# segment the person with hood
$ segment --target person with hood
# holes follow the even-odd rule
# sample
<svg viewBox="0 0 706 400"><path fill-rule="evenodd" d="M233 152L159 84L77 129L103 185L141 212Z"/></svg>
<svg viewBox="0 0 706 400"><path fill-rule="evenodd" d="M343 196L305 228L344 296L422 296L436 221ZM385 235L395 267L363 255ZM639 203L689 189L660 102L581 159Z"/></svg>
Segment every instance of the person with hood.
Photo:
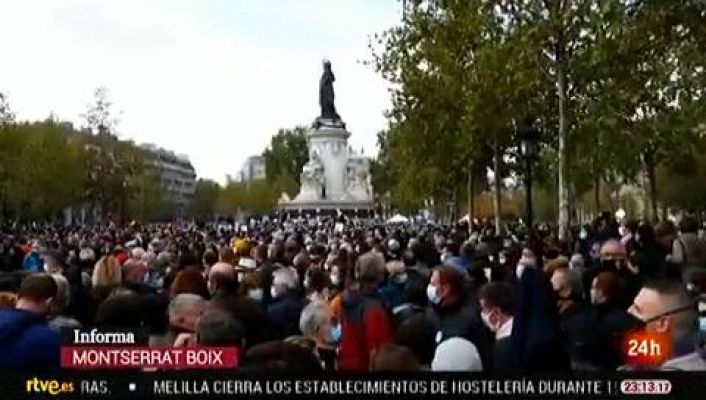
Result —
<svg viewBox="0 0 706 400"><path fill-rule="evenodd" d="M19 290L17 303L15 309L6 309L0 310L0 369L11 369L15 371L36 371L58 368L60 363L60 332L48 325L47 318L57 293L57 286L55 281L49 274L32 274L23 279Z"/></svg>
<svg viewBox="0 0 706 400"><path fill-rule="evenodd" d="M367 254L360 257L356 269L356 280L352 286L346 289L342 297L340 321L341 325L341 341L339 353L339 370L349 372L364 372L369 370L371 366L371 361L380 347L392 341L394 335L391 321L388 311L378 293L378 288L384 277L384 265L380 258L371 254Z"/></svg>

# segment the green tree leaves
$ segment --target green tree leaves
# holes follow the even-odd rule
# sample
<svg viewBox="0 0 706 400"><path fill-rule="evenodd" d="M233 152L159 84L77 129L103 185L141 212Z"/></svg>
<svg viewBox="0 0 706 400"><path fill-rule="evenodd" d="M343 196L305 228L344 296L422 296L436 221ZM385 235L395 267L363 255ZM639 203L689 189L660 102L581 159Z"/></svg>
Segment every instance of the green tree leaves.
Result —
<svg viewBox="0 0 706 400"><path fill-rule="evenodd" d="M208 220L215 215L216 209L221 191L220 185L215 181L204 179L199 179L196 183L193 197L189 207L189 215L192 217L197 219Z"/></svg>
<svg viewBox="0 0 706 400"><path fill-rule="evenodd" d="M0 152L4 153L0 160L0 169L3 183L0 192L4 206L5 213L24 217L47 218L54 216L62 209L73 204L79 199L85 183L83 169L83 151L67 130L55 124L43 122L30 124L26 123L6 126L0 133Z"/></svg>
<svg viewBox="0 0 706 400"><path fill-rule="evenodd" d="M694 152L697 145L703 142L703 129L695 129L704 122L704 98L706 54L706 4L693 0L675 2L611 0L607 1L461 0L424 0L409 8L400 24L374 37L371 64L392 86L392 108L388 114L390 123L380 161L396 172L396 182L390 190L393 200L417 207L432 197L441 202L440 193L453 193L455 187L463 185L463 172L472 161L475 166L492 166L492 147L497 146L504 161L514 154L517 139L514 135L517 122L528 115L535 117L544 141L538 176L544 184L554 188L557 176L561 175L562 210L566 209L568 192L580 194L604 182L610 185L640 182L648 159L653 167L668 164ZM564 210L560 223L565 224L568 217ZM508 166L499 166L501 174Z"/></svg>
<svg viewBox="0 0 706 400"><path fill-rule="evenodd" d="M262 154L265 160L265 166L267 181L271 183L278 183L280 190L285 191L291 196L296 195L299 183L299 175L304 165L308 160L308 155L306 135L307 129L302 126L298 126L292 129L280 129L271 139L270 144ZM292 182L297 182L293 186Z"/></svg>

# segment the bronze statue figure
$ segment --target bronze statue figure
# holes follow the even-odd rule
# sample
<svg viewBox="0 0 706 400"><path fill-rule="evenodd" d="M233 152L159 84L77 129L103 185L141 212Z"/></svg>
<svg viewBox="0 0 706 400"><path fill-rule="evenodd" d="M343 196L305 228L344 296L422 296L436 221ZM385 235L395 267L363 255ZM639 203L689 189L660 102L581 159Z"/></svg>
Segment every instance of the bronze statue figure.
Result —
<svg viewBox="0 0 706 400"><path fill-rule="evenodd" d="M342 120L336 111L334 103L334 95L333 82L336 80L332 70L330 61L324 59L323 64L323 73L320 80L319 97L319 101L321 109L321 113L320 118L336 121Z"/></svg>

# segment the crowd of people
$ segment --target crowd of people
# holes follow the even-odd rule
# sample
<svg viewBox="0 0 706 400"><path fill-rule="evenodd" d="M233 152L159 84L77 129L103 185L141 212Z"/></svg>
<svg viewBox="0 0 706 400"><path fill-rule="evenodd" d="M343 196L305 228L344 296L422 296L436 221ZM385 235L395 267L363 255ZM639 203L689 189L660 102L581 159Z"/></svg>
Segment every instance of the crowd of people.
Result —
<svg viewBox="0 0 706 400"><path fill-rule="evenodd" d="M605 214L591 225L577 228L572 242L561 242L550 228L540 225L526 234L498 233L487 223L441 226L417 222L394 225L342 216L254 220L242 225L147 225L72 227L40 226L12 226L0 231L0 367L27 370L58 368L62 328L96 328L107 331L128 329L146 332L144 346L234 346L240 351L239 370L256 372L377 371L455 371L524 372L608 371L643 368L626 362L623 339L628 332L642 331L666 335L674 351L666 360L649 368L668 370L706 370L706 352L702 340L698 305L706 274L706 246L696 219L684 217L677 227L669 221L652 225L630 221L620 224Z"/></svg>

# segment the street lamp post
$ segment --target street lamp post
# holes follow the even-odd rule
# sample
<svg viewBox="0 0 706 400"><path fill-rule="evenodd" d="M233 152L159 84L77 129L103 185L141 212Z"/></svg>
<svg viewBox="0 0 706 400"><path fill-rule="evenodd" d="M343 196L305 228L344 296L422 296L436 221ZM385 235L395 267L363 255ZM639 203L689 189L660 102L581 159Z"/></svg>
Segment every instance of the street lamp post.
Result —
<svg viewBox="0 0 706 400"><path fill-rule="evenodd" d="M539 147L539 132L534 125L534 118L527 117L523 122L518 131L520 142L520 154L524 162L525 176L525 193L526 199L525 204L526 210L526 223L529 231L533 228L533 223L532 187L533 183L532 172L533 164L538 157Z"/></svg>

